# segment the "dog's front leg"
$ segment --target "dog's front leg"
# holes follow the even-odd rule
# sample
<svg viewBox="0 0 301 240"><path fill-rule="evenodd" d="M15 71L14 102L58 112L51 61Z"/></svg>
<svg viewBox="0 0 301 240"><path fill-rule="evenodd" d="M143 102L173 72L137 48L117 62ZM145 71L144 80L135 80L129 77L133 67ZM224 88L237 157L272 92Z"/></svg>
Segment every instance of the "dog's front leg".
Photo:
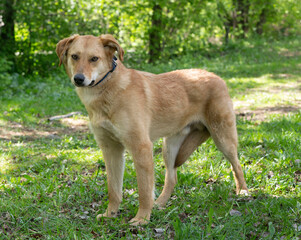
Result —
<svg viewBox="0 0 301 240"><path fill-rule="evenodd" d="M152 152L152 141L143 141L138 143L136 142L132 142L130 148L129 148L132 154L136 170L138 186L139 200L139 207L138 211L136 215L130 222L134 225L146 224L149 221L154 201L154 166Z"/></svg>
<svg viewBox="0 0 301 240"><path fill-rule="evenodd" d="M124 169L124 158L123 154L124 152L124 148L121 144L117 143L110 142L110 144L107 142L105 145L99 144L102 149L103 155L105 161L107 176L109 203L107 209L104 214L99 214L97 217L98 220L103 217L116 217L118 209L122 199L122 189Z"/></svg>

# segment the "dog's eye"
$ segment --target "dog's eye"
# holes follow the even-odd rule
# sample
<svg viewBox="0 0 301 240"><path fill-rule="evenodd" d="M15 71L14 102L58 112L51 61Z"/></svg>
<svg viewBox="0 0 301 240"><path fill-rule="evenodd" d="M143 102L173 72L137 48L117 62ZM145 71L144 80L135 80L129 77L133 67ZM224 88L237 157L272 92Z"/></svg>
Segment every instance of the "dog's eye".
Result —
<svg viewBox="0 0 301 240"><path fill-rule="evenodd" d="M73 58L71 59L78 60L79 56L78 58L78 55L74 54L70 56Z"/></svg>
<svg viewBox="0 0 301 240"><path fill-rule="evenodd" d="M95 56L91 58L91 61L94 62L98 61L99 58Z"/></svg>

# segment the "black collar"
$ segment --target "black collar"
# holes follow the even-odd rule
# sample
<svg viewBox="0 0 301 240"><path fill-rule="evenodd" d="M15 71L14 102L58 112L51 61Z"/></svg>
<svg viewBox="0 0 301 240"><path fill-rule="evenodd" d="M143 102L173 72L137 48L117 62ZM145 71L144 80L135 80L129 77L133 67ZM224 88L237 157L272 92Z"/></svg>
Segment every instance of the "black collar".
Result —
<svg viewBox="0 0 301 240"><path fill-rule="evenodd" d="M117 61L116 63L117 57L115 56L113 56L112 64L112 68L109 72L105 73L107 74L95 84L90 87L94 87L96 86L104 80L105 80L105 79L110 73L114 72L115 69L117 65Z"/></svg>

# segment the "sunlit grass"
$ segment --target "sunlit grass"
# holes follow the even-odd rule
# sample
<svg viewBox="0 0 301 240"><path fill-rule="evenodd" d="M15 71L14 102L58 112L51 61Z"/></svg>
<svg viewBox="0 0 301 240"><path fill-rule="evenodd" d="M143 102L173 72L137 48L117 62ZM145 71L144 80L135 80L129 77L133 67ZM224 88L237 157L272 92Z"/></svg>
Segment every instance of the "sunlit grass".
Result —
<svg viewBox="0 0 301 240"><path fill-rule="evenodd" d="M241 79L233 78L228 80L229 85L235 88L230 88L230 93L233 97L232 99L234 103L235 109L240 110L252 110L268 108L271 109L279 107L294 107L297 109L301 102L301 96L300 92L301 86L301 82L296 76L292 77L288 77L284 79L276 79L270 75L265 75L258 78L245 78ZM240 86L246 85L246 82L248 85L246 90L243 86L244 91L240 91Z"/></svg>
<svg viewBox="0 0 301 240"><path fill-rule="evenodd" d="M0 159L0 170L1 168L0 174L5 172L9 169L11 169L10 164L10 156L7 154L3 153L0 151L1 156Z"/></svg>
<svg viewBox="0 0 301 240"><path fill-rule="evenodd" d="M0 239L97 239L101 238L114 239L122 238L136 239L298 239L301 235L300 227L301 205L301 170L300 155L301 150L300 71L299 66L301 59L295 52L301 49L295 40L266 44L256 41L234 47L235 51L226 51L225 55L206 58L200 55L178 57L156 65L140 65L140 69L159 73L175 69L198 67L215 72L224 78L228 85L237 113L237 126L239 138L239 156L251 195L247 197L236 196L234 178L229 164L210 139L196 150L185 164L178 169L178 183L172 196L165 209L154 208L151 221L147 226L136 228L129 227L128 222L136 213L138 202L136 175L132 158L128 153L125 154L126 162L123 197L119 215L116 219L97 222L94 217L106 210L108 197L106 183L106 173L102 153L99 149L92 135L84 125L87 119L86 112L65 75L55 75L39 85L34 79L23 79L24 85L1 94L0 117ZM160 194L164 184L165 170L162 158L162 139L154 144L154 155L156 179L156 197ZM80 110L85 116L75 116L67 120L55 121L46 120L51 116L67 113ZM155 228L163 229L163 233L156 237ZM233 209L241 215L231 215ZM266 48L259 50L260 45ZM250 116L243 113L250 112Z"/></svg>

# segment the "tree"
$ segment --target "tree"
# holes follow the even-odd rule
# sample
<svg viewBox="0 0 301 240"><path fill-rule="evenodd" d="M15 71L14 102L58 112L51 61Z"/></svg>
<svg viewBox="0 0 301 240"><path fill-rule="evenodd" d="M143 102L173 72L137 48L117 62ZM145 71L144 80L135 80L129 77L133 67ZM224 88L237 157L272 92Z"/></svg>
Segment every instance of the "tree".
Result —
<svg viewBox="0 0 301 240"><path fill-rule="evenodd" d="M156 2L153 6L152 11L153 9L151 20L151 25L149 31L149 63L153 63L156 59L159 59L162 48L161 46L162 36L162 7L157 3Z"/></svg>
<svg viewBox="0 0 301 240"><path fill-rule="evenodd" d="M5 0L2 4L2 10L0 13L2 16L3 25L0 29L0 51L7 59L8 60L14 63L15 61L15 32L14 28L15 18L14 0Z"/></svg>
<svg viewBox="0 0 301 240"><path fill-rule="evenodd" d="M223 36L226 44L232 38L246 38L252 35L260 34L265 35L275 35L300 34L300 22L295 20L299 17L301 10L301 5L294 0L217 0L213 1L201 0L90 0L0 0L0 54L15 64L15 70L23 74L37 73L42 74L48 74L49 68L45 66L55 69L57 65L56 57L54 51L56 43L61 39L76 33L98 35L106 33L113 34L127 51L126 57L131 60L129 64L146 61L153 62L162 58L170 58L185 53L199 54L209 46L213 41L218 42Z"/></svg>
<svg viewBox="0 0 301 240"><path fill-rule="evenodd" d="M264 7L261 12L259 18L259 20L256 25L256 32L258 35L262 35L263 31L263 25L265 24L268 10L268 8Z"/></svg>
<svg viewBox="0 0 301 240"><path fill-rule="evenodd" d="M250 4L249 0L233 0L233 4L235 8L235 15L234 23L239 30L239 32L238 36L242 38L245 38L249 28L249 14Z"/></svg>
<svg viewBox="0 0 301 240"><path fill-rule="evenodd" d="M233 12L228 11L225 6L223 2L222 1L218 1L217 3L217 7L218 17L220 18L225 29L224 42L225 45L228 45L230 30L232 26L233 28Z"/></svg>

